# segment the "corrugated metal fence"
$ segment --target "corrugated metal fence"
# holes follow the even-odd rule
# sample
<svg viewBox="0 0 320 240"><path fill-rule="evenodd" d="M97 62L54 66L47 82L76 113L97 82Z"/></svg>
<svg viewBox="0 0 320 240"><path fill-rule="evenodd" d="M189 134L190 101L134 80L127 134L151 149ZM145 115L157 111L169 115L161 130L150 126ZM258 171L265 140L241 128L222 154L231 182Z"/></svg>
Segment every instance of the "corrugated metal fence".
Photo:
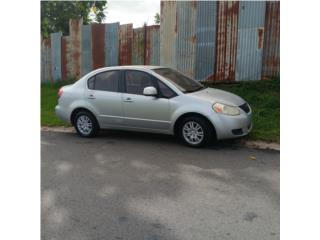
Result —
<svg viewBox="0 0 320 240"><path fill-rule="evenodd" d="M41 37L41 81L50 81L52 80L51 63L51 43L50 39L42 39Z"/></svg>
<svg viewBox="0 0 320 240"><path fill-rule="evenodd" d="M175 68L198 80L203 80L215 82L229 82L247 80L257 80L279 76L280 72L280 51L279 47L280 37L280 2L248 1L161 1L160 64L166 66Z"/></svg>
<svg viewBox="0 0 320 240"><path fill-rule="evenodd" d="M265 22L265 26L263 47L262 66L262 79L274 76L280 76L280 2L266 2Z"/></svg>
<svg viewBox="0 0 320 240"><path fill-rule="evenodd" d="M121 25L117 23L100 24L82 25L82 20L71 19L69 23L70 31L70 36L63 36L60 32L51 34L49 39L41 39L41 81L44 82L65 80L69 78L75 78L77 79L95 69L106 66L127 65L133 64L138 65L148 64L149 65L159 65L160 59L160 25L146 26L134 30L132 24L127 24Z"/></svg>
<svg viewBox="0 0 320 240"><path fill-rule="evenodd" d="M269 2L259 1L253 2L239 1L161 1L161 24L133 29L132 23L121 25L117 23L83 25L81 20L72 19L69 23L70 36L64 36L60 33L52 33L49 39L41 39L41 78L42 82L63 80L70 78L78 78L97 68L105 66L126 65L160 65L172 67L181 71L197 80L205 80L215 82L229 82L247 80L257 80L280 76L280 2Z"/></svg>

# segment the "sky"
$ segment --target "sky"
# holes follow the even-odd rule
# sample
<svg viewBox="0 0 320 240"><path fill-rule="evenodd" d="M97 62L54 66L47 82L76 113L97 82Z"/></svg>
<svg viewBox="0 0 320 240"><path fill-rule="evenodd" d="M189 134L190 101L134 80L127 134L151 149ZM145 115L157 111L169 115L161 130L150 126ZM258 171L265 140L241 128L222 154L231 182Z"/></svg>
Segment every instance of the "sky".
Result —
<svg viewBox="0 0 320 240"><path fill-rule="evenodd" d="M133 23L134 28L142 26L144 22L147 22L147 25L151 25L154 24L154 16L156 13L160 13L160 0L130 0L132 1L126 0L108 0L106 12L106 16L105 23L120 22L120 24Z"/></svg>

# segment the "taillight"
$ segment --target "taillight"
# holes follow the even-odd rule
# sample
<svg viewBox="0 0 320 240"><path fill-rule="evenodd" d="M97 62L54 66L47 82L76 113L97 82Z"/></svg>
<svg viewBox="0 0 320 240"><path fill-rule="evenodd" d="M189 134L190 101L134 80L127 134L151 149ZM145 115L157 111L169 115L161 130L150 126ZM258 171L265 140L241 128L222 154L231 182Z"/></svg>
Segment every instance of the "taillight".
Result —
<svg viewBox="0 0 320 240"><path fill-rule="evenodd" d="M58 98L60 98L61 97L63 92L62 88L60 88L58 92Z"/></svg>

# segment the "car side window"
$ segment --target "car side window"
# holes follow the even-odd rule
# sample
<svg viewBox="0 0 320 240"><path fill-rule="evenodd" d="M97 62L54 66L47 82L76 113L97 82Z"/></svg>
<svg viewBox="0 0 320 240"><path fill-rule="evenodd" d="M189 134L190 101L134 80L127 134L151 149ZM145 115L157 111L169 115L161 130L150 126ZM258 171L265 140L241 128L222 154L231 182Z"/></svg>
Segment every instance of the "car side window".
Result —
<svg viewBox="0 0 320 240"><path fill-rule="evenodd" d="M145 87L152 86L156 87L155 86L154 84L153 77L149 74L141 71L129 70L125 72L125 82L126 92L130 94L134 94L143 95L143 91Z"/></svg>
<svg viewBox="0 0 320 240"><path fill-rule="evenodd" d="M119 80L121 75L120 71L107 71L105 72L99 73L93 77L91 77L88 81L88 88L90 89L104 91L114 92L118 92L119 90L119 86L118 88L119 82Z"/></svg>
<svg viewBox="0 0 320 240"><path fill-rule="evenodd" d="M162 96L166 98L171 98L177 96L177 94L170 88L165 84L162 81L158 80L158 83L160 91Z"/></svg>
<svg viewBox="0 0 320 240"><path fill-rule="evenodd" d="M95 76L94 76L88 79L88 88L94 90L94 86Z"/></svg>

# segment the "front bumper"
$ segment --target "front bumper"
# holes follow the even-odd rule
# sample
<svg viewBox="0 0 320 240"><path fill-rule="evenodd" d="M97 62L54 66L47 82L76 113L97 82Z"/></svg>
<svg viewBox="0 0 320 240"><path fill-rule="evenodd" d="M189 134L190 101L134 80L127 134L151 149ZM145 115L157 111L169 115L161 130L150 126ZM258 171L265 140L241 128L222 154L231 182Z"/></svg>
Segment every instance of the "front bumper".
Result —
<svg viewBox="0 0 320 240"><path fill-rule="evenodd" d="M241 113L240 115L236 116L231 116L219 114L218 119L214 119L217 121L213 121L216 131L218 140L223 139L227 139L241 137L247 135L252 129L253 125L251 119L252 113L251 115L251 112L247 114L245 113Z"/></svg>

